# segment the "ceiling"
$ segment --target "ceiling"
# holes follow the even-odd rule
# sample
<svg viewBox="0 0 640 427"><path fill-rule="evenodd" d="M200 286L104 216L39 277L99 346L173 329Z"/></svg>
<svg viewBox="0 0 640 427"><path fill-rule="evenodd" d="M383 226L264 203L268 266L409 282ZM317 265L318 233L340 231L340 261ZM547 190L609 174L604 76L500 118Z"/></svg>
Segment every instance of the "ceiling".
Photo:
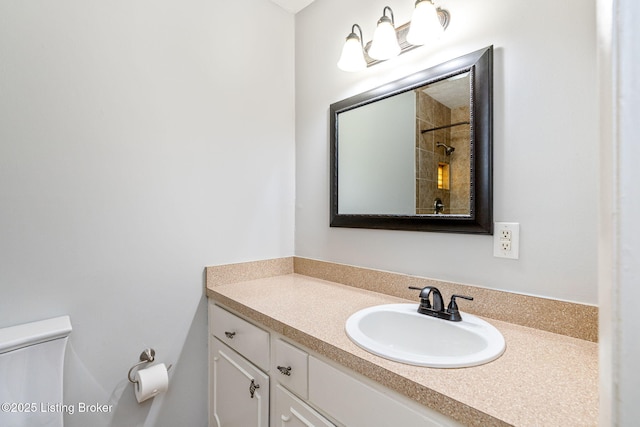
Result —
<svg viewBox="0 0 640 427"><path fill-rule="evenodd" d="M315 0L270 0L274 3L278 5L284 9L294 14L301 10L313 2Z"/></svg>
<svg viewBox="0 0 640 427"><path fill-rule="evenodd" d="M430 96L442 104L451 109L455 109L465 105L468 106L470 102L470 89L469 72L461 74L430 84L423 89L423 92Z"/></svg>

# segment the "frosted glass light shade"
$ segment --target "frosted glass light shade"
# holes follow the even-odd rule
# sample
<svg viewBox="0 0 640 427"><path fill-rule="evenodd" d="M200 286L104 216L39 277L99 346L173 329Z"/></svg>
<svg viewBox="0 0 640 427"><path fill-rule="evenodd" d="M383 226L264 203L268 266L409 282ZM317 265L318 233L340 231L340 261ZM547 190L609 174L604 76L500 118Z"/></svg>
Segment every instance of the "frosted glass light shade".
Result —
<svg viewBox="0 0 640 427"><path fill-rule="evenodd" d="M341 55L337 65L341 70L351 72L364 70L367 66L364 56L363 48L360 40L355 33L351 33L347 38L343 47Z"/></svg>
<svg viewBox="0 0 640 427"><path fill-rule="evenodd" d="M386 60L396 56L400 53L400 46L399 46L395 29L390 19L384 16L383 16L378 23L376 30L375 30L371 46L368 53L371 58L378 60Z"/></svg>
<svg viewBox="0 0 640 427"><path fill-rule="evenodd" d="M436 7L430 0L422 0L417 3L413 13L409 31L407 35L407 42L413 45L422 45L430 41L437 40L442 34L444 29L440 21Z"/></svg>

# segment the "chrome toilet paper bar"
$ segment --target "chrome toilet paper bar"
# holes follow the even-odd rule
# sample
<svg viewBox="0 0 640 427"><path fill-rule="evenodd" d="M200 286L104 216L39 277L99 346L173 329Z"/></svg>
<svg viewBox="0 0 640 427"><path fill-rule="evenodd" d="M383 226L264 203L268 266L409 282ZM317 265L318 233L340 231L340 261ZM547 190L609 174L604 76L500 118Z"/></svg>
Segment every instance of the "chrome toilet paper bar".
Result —
<svg viewBox="0 0 640 427"><path fill-rule="evenodd" d="M152 363L155 359L155 350L151 348L147 348L141 353L139 358L140 362L137 363L129 369L128 374L128 379L130 382L135 384L139 382L132 378L132 373L134 369L138 368L141 364ZM167 370L168 371L171 369L172 365L168 365Z"/></svg>

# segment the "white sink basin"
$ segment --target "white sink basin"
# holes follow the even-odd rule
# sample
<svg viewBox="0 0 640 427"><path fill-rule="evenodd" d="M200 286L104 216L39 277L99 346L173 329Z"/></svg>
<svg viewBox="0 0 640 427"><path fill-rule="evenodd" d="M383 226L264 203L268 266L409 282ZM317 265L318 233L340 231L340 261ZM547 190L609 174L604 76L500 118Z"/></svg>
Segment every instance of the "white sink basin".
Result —
<svg viewBox="0 0 640 427"><path fill-rule="evenodd" d="M418 313L418 304L390 304L371 307L358 311L348 318L346 325L346 333L353 342L367 351L388 359L413 365L440 368L455 368L477 366L496 359L505 351L505 340L501 333L489 323L473 315L462 313L462 321L456 322L436 318Z"/></svg>

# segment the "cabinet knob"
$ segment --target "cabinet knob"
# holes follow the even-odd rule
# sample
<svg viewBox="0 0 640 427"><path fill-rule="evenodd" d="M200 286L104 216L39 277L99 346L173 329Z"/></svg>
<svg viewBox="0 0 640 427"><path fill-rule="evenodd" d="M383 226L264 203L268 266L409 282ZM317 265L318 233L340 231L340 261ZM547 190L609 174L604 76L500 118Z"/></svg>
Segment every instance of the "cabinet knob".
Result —
<svg viewBox="0 0 640 427"><path fill-rule="evenodd" d="M291 369L293 369L289 366L287 367L281 366L277 366L277 368L280 372L283 375L287 376L291 376Z"/></svg>
<svg viewBox="0 0 640 427"><path fill-rule="evenodd" d="M226 332L225 330L225 334L227 338L232 339L233 339L236 334L236 332Z"/></svg>
<svg viewBox="0 0 640 427"><path fill-rule="evenodd" d="M250 397L251 398L253 399L254 398L255 390L260 388L260 385L255 383L255 380L253 379L252 378L249 389Z"/></svg>
<svg viewBox="0 0 640 427"><path fill-rule="evenodd" d="M291 420L291 417L285 415L281 415L281 419L283 422L287 422Z"/></svg>

